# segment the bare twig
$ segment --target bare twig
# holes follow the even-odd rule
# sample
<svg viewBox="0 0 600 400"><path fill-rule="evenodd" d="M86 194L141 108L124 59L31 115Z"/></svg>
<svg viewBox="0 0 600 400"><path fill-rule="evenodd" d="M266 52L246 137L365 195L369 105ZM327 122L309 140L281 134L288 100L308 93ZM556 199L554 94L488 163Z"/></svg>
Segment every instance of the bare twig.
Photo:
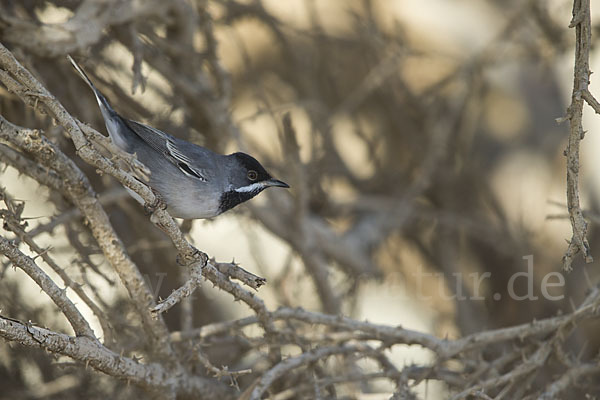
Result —
<svg viewBox="0 0 600 400"><path fill-rule="evenodd" d="M567 202L573 234L567 250L563 258L563 268L568 271L572 269L573 258L577 252L581 251L587 264L593 261L587 237L587 223L584 218L580 205L579 192L579 150L580 142L584 136L582 122L584 95L588 90L589 80L589 55L591 44L591 28L590 5L589 0L575 0L573 4L573 19L569 27L575 27L576 31L575 61L574 70L574 81L571 102L567 114L570 124L570 130L568 143L566 151L567 163Z"/></svg>
<svg viewBox="0 0 600 400"><path fill-rule="evenodd" d="M232 398L231 393L224 385L220 385L207 379L189 375L182 371L168 371L161 365L156 363L148 364L142 364L131 358L120 356L106 348L96 340L87 336L73 337L0 316L0 336L9 341L15 341L28 346L41 348L53 353L65 355L105 373L140 385L151 389L162 388L170 392L180 389L191 394L203 396L207 398Z"/></svg>
<svg viewBox="0 0 600 400"><path fill-rule="evenodd" d="M75 332L79 335L87 336L91 338L96 338L88 323L68 297L66 295L66 290L60 289L51 278L38 267L33 259L25 255L20 251L5 238L0 236L0 252L8 257L14 266L18 267L28 274L53 301L61 310L69 321Z"/></svg>
<svg viewBox="0 0 600 400"><path fill-rule="evenodd" d="M188 297L195 291L200 284L202 277L202 271L201 267L195 264L190 267L190 278L180 287L171 293L168 298L161 302L151 309L152 314L157 316L167 311L175 305L179 303L183 298Z"/></svg>

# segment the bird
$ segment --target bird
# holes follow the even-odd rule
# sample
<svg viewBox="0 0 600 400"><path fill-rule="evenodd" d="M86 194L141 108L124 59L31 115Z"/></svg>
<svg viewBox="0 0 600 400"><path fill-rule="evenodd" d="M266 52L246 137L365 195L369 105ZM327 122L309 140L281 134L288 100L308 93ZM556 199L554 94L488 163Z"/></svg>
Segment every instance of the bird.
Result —
<svg viewBox="0 0 600 400"><path fill-rule="evenodd" d="M81 77L92 90L99 107L112 142L125 152L136 155L137 159L144 164L150 173L146 182L165 204L168 212L174 217L185 219L203 219L215 217L254 197L269 187L289 188L288 184L272 177L254 157L241 152L237 152L227 155L218 154L206 148L175 137L156 128L123 117L114 110L106 98L96 87L80 66L68 55L68 59ZM140 196L128 188L129 193L142 204L144 203Z"/></svg>

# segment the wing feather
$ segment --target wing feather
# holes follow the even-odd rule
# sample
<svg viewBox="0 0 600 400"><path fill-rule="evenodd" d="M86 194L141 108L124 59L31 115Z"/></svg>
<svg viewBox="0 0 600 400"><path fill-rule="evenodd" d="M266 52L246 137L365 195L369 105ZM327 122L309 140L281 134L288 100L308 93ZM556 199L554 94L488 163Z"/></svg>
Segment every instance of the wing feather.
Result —
<svg viewBox="0 0 600 400"><path fill-rule="evenodd" d="M174 138L170 135L157 129L138 122L123 119L127 125L136 135L157 152L163 155L171 162L175 165L185 174L198 179L203 182L207 181L202 170L193 166L193 162L182 150L178 148Z"/></svg>

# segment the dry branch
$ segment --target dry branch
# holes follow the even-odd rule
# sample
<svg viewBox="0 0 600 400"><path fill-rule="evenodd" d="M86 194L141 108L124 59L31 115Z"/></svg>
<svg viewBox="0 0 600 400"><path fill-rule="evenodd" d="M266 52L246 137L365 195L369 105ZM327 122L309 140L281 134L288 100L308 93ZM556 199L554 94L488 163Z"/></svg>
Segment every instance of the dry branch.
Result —
<svg viewBox="0 0 600 400"><path fill-rule="evenodd" d="M570 124L570 132L566 151L567 163L567 205L570 217L573 234L567 250L563 258L563 267L566 271L570 271L574 256L581 250L586 264L593 261L587 236L587 223L584 218L580 205L579 182L579 151L580 143L584 136L582 121L584 101L584 94L588 91L590 70L589 65L589 54L591 46L591 28L590 5L589 0L575 0L573 4L573 19L568 27L575 27L576 31L574 77L571 103L566 114Z"/></svg>
<svg viewBox="0 0 600 400"><path fill-rule="evenodd" d="M184 371L167 371L163 365L157 363L149 364L141 364L137 360L119 355L106 348L95 339L85 336L73 337L0 316L0 334L5 340L14 341L26 346L41 348L50 352L68 356L86 365L115 377L135 383L153 390L162 389L170 393L181 392L212 398L233 398L230 391L225 387L205 378L187 375Z"/></svg>

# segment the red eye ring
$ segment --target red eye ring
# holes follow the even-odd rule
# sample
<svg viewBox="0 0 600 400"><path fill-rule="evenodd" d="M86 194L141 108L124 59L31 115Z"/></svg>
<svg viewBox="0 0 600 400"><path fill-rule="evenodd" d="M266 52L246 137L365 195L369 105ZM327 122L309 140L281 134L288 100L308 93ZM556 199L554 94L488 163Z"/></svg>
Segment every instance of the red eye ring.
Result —
<svg viewBox="0 0 600 400"><path fill-rule="evenodd" d="M248 170L247 176L250 181L255 181L258 177L257 171L251 170L249 172Z"/></svg>

